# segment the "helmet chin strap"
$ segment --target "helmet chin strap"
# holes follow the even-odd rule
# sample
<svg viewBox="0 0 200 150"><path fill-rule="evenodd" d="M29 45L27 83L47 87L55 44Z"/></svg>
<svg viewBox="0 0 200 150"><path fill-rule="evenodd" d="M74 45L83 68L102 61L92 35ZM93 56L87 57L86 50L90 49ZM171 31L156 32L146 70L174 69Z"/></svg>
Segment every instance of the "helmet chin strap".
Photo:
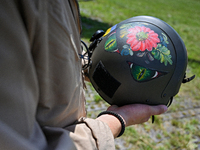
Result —
<svg viewBox="0 0 200 150"><path fill-rule="evenodd" d="M152 124L153 124L155 120L155 116L153 114L152 116Z"/></svg>

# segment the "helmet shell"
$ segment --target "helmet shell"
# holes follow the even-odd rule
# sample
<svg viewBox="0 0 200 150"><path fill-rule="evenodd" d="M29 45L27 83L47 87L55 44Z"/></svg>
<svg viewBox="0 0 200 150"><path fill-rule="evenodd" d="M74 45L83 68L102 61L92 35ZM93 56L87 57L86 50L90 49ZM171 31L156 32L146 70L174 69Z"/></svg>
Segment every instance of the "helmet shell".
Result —
<svg viewBox="0 0 200 150"><path fill-rule="evenodd" d="M175 96L178 92L184 76L187 64L187 54L185 46L182 40L178 34L173 28L163 21L157 18L149 16L139 16L130 18L108 29L104 35L101 41L94 50L91 58L92 64L89 69L89 77L91 82L95 89L105 101L112 105L122 106L122 105L139 103L142 104L155 105L162 104L167 105L171 97Z"/></svg>

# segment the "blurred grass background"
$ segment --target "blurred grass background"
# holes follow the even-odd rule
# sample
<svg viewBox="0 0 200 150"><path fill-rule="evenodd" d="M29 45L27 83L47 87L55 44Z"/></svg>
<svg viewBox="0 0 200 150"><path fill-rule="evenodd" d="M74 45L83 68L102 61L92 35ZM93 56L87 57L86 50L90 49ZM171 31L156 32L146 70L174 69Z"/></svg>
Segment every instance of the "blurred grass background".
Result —
<svg viewBox="0 0 200 150"><path fill-rule="evenodd" d="M161 19L166 22L176 30L179 34L183 40L186 46L188 53L188 65L187 72L188 76L195 74L196 76L195 81L182 85L179 94L175 97L177 102L170 107L169 112L176 112L181 110L181 105L178 103L184 101L189 101L192 103L198 103L200 100L200 31L200 0L156 0L152 1L146 0L138 0L140 1L132 0L79 0L80 9L83 29L82 34L82 39L88 43L91 37L96 30L101 29L105 31L110 27L118 23L131 17L143 15L153 16ZM157 121L157 125L145 124L141 126L147 131L151 128L158 128L162 131L162 135L157 135L159 136L167 138L160 146L155 146L158 144L150 138L145 134L138 133L134 128L128 128L125 134L126 138L124 139L133 144L138 144L135 148L142 149L198 149L198 142L195 143L194 140L196 137L200 138L200 134L198 126L200 121L196 118L184 121L171 120L171 125L177 127L179 130L177 132L169 133L165 130L161 122Z"/></svg>

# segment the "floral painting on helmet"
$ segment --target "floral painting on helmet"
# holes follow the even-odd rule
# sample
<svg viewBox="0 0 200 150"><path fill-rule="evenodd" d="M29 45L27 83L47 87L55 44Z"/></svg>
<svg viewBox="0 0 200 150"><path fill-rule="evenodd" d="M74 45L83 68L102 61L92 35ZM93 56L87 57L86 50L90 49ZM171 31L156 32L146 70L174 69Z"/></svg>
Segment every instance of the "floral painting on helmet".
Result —
<svg viewBox="0 0 200 150"><path fill-rule="evenodd" d="M105 50L109 52L119 53L119 54L123 56L127 55L131 55L131 56L135 55L138 57L145 57L146 61L144 62L148 63L151 61L158 60L166 66L169 64L171 65L173 64L172 57L168 48L168 44L169 44L167 36L163 32L161 33L156 33L153 29L149 28L150 24L146 23L138 22L132 22L134 23L129 23L121 25L118 29L115 29L116 25L112 27L108 30L104 36L108 34L108 38L105 44ZM123 43L123 47L120 49L118 48L116 38L118 36L122 39L126 38L125 39L126 43Z"/></svg>

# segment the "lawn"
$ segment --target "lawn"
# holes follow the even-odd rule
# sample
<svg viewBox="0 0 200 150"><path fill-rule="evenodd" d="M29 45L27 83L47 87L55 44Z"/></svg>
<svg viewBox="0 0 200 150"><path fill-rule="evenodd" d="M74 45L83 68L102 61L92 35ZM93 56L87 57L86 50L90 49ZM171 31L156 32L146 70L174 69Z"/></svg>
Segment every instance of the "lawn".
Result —
<svg viewBox="0 0 200 150"><path fill-rule="evenodd" d="M144 124L131 127L126 129L125 136L121 137L128 143L133 145L131 149L193 149L197 148L200 143L199 119L200 97L200 41L200 0L153 0L155 1L143 0L138 1L130 0L79 0L83 30L82 33L82 39L87 42L96 30L100 29L105 30L114 25L133 16L145 15L152 16L159 18L171 25L179 34L185 43L188 53L188 64L187 73L189 77L195 73L196 77L194 81L182 86L179 93L175 98L175 102L170 107L167 114L161 116L157 116L156 123L152 125L150 122ZM95 103L99 103L99 96L93 96L98 98ZM168 120L164 119L168 116ZM167 130L169 126L171 130Z"/></svg>

